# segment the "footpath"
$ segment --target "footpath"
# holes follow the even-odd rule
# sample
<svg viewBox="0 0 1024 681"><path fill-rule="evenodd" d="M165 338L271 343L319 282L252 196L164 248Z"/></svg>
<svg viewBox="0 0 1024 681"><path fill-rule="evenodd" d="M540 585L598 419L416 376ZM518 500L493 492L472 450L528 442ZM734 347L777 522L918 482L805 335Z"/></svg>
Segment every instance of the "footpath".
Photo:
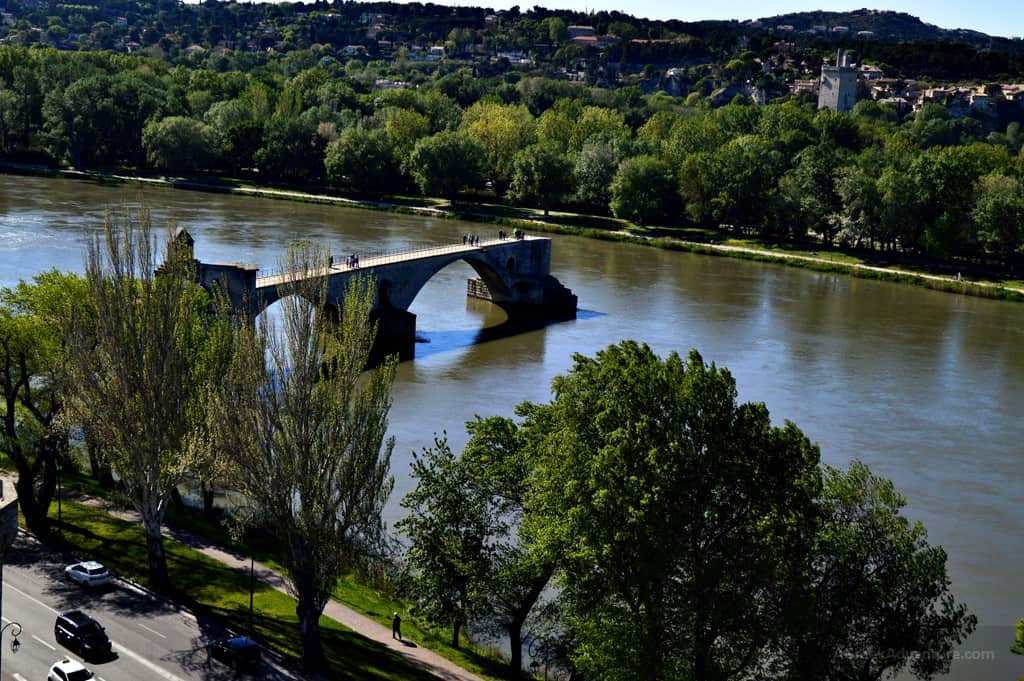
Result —
<svg viewBox="0 0 1024 681"><path fill-rule="evenodd" d="M390 629L334 600L329 600L323 614L355 632L391 650L444 681L484 681L479 677L432 651L409 640L399 641L392 638ZM248 573L250 568L250 559L227 549L214 545L207 539L189 532L165 526L163 530L164 536L186 545L229 567ZM104 499L83 495L66 496L66 498L103 511L121 519L136 523L140 523L140 516L133 510L125 510ZM289 596L284 576L263 564L256 562L252 564L255 579ZM0 478L7 488L12 489L14 485L14 478L3 474Z"/></svg>

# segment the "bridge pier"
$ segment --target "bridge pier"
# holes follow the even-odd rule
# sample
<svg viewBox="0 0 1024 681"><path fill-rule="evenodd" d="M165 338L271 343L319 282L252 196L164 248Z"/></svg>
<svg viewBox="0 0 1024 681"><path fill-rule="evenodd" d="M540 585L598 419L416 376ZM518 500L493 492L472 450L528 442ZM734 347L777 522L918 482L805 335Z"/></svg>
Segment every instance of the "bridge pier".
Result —
<svg viewBox="0 0 1024 681"><path fill-rule="evenodd" d="M397 354L401 362L415 358L416 315L405 310L394 308L377 308L371 314L371 320L377 324L377 335L369 360L371 365L379 364L383 359L392 354Z"/></svg>

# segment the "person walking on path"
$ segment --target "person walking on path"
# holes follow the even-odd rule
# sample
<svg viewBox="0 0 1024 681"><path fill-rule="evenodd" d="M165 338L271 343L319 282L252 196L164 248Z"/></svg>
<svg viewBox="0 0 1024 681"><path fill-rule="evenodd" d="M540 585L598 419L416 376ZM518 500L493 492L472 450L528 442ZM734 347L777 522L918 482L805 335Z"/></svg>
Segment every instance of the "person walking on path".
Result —
<svg viewBox="0 0 1024 681"><path fill-rule="evenodd" d="M398 612L396 611L393 616L392 623L392 635L393 639L396 638L400 641L402 641L401 626L401 619Z"/></svg>

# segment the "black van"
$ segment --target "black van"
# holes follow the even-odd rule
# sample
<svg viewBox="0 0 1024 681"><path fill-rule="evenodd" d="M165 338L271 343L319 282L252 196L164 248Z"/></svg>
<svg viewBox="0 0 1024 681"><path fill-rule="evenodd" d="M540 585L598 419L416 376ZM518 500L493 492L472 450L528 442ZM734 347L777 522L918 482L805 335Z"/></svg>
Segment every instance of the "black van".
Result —
<svg viewBox="0 0 1024 681"><path fill-rule="evenodd" d="M110 658L112 652L112 644L103 627L93 618L78 610L58 614L54 628L54 635L57 642L72 650L77 651L83 658L98 659Z"/></svg>

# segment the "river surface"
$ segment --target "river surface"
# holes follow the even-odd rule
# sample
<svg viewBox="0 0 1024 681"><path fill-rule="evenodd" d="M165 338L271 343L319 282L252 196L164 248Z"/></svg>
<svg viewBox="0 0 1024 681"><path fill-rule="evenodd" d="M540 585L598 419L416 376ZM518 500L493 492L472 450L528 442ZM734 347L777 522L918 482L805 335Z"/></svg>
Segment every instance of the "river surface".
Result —
<svg viewBox="0 0 1024 681"><path fill-rule="evenodd" d="M915 287L770 265L555 235L551 272L579 296L578 319L494 341L478 342L481 329L499 324L505 317L488 303L465 298L465 281L475 273L461 262L437 273L410 308L417 316L417 358L400 365L389 426L397 441L391 464L397 483L386 513L389 525L403 515L398 501L410 487L410 453L432 443L434 433L445 432L457 452L466 440L464 422L476 415L509 415L522 400L548 401L551 378L571 367L573 353L591 354L626 337L646 342L659 354L698 348L705 359L731 369L742 401L765 401L776 424L793 420L821 447L824 462L843 467L858 458L895 484L908 500L906 515L925 524L931 542L945 547L954 591L979 617L979 629L958 654L950 679L1013 679L1024 675L1024 658L1008 654L1015 620L1024 616L1024 421L1024 305L951 295ZM102 227L105 212L125 204L150 206L156 226L172 222L188 227L196 241L196 257L207 262L250 262L272 270L291 239L306 238L322 242L341 255L451 243L467 232L488 235L497 227L427 217L157 188L111 187L79 181L0 175L0 285L9 285L49 268L82 271L86 235Z"/></svg>

